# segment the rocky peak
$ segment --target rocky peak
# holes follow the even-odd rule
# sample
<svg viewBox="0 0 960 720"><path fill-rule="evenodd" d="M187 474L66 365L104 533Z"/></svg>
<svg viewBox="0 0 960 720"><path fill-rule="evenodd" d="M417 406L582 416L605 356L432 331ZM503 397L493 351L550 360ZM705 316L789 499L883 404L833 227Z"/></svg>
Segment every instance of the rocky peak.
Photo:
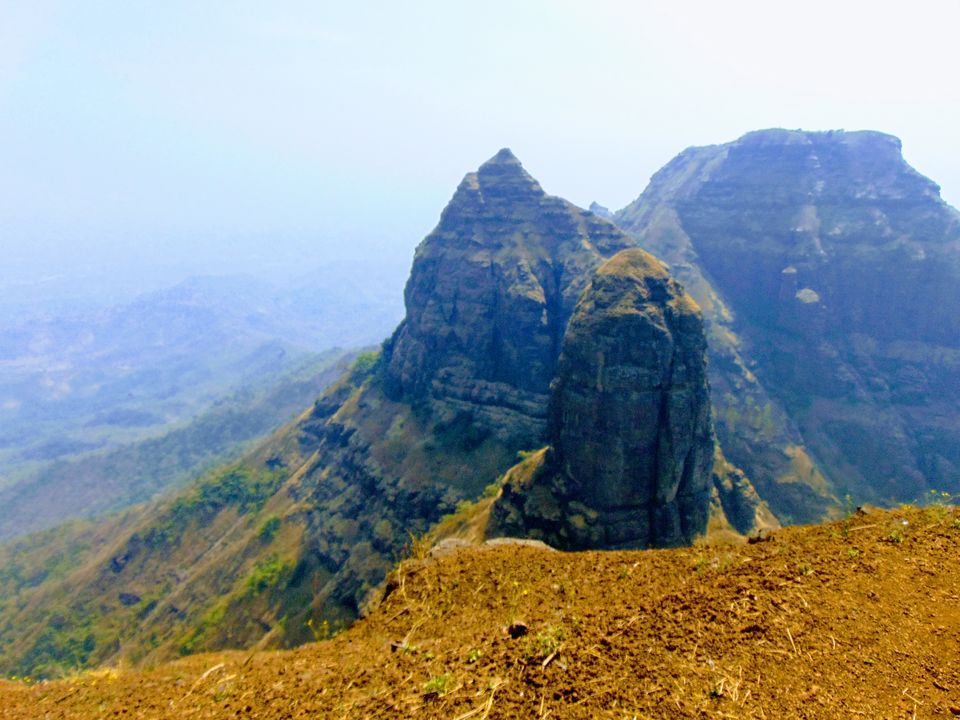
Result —
<svg viewBox="0 0 960 720"><path fill-rule="evenodd" d="M538 466L510 476L495 507L491 524L492 534L526 534L560 547L640 547L684 544L705 530L709 509L714 448L706 370L706 344L699 308L654 257L639 249L624 250L600 266L578 303L566 331L556 379L550 395L549 447Z"/></svg>
<svg viewBox="0 0 960 720"><path fill-rule="evenodd" d="M508 202L515 202L522 196L541 197L545 194L538 182L524 169L521 163L509 148L504 148L480 167L475 174L478 188L488 202L492 199L498 199Z"/></svg>
<svg viewBox="0 0 960 720"><path fill-rule="evenodd" d="M521 163L511 150L510 148L504 147L498 151L495 155L481 165L478 171L478 175L487 175L499 172L504 173L512 172L516 174L521 174L531 179L529 175L523 168Z"/></svg>
<svg viewBox="0 0 960 720"><path fill-rule="evenodd" d="M728 145L687 151L655 177L645 195L617 214L620 225L637 234L647 234L657 209L675 213L690 250L685 255L699 263L738 311L767 326L775 325L778 318L806 317L812 297L831 310L825 324L816 321L806 329L845 334L866 330L888 339L917 340L923 334L955 339L960 323L950 304L938 301L957 267L955 247L960 236L960 217L940 200L938 186L905 163L897 137L874 131L811 132L774 129L753 132ZM812 291L780 301L782 273L787 267L795 269L798 288ZM673 264L676 258L651 235L650 247ZM895 298L897 312L893 313L877 297ZM805 331L802 323L790 330Z"/></svg>
<svg viewBox="0 0 960 720"><path fill-rule="evenodd" d="M436 415L451 418L464 415L478 428L516 437L522 445L534 442L542 434L549 383L553 376L562 336L573 307L591 272L607 257L635 243L611 223L546 193L506 148L464 178L436 228L418 247L405 294L407 316L387 346L386 363L387 388L393 398L427 401Z"/></svg>
<svg viewBox="0 0 960 720"><path fill-rule="evenodd" d="M766 183L767 190L790 191L807 194L811 201L914 201L920 198L939 199L939 187L907 164L903 158L901 141L896 136L874 131L836 131L814 132L775 129L756 131L748 134L728 146L727 162L720 175L729 177L727 172L740 174L748 166L753 169L752 176L741 176L741 183Z"/></svg>
<svg viewBox="0 0 960 720"><path fill-rule="evenodd" d="M612 212L606 207L594 201L589 206L589 211L601 217L609 220L613 220L614 216Z"/></svg>

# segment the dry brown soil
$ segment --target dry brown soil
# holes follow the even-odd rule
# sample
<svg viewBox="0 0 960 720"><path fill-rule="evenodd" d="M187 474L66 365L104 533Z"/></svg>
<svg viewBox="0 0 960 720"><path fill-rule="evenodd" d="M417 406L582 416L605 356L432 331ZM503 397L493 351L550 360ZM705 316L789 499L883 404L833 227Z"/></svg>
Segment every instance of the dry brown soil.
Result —
<svg viewBox="0 0 960 720"><path fill-rule="evenodd" d="M371 617L333 639L286 652L236 652L196 656L148 670L104 670L41 684L0 683L0 718L444 718L448 719L543 718L948 718L960 715L960 510L944 508L875 511L828 525L784 529L759 544L657 551L562 553L520 546L466 549L436 561L406 561L394 577L393 590Z"/></svg>

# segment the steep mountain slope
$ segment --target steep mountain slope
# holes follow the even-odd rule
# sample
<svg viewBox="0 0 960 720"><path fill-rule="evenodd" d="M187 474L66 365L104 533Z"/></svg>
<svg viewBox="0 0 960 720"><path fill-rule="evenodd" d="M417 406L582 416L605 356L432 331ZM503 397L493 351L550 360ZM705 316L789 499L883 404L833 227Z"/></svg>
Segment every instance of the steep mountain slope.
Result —
<svg viewBox="0 0 960 720"><path fill-rule="evenodd" d="M0 548L4 568L0 575L0 673L56 676L77 668L115 661L133 662L188 652L206 642L208 631L220 632L221 644L248 646L268 633L279 617L268 610L296 597L299 611L308 606L313 583L304 588L290 575L301 548L302 524L298 522L295 500L284 489L300 477L289 469L304 463L296 443L296 423L292 423L240 462L214 470L181 493L153 506L134 508L117 517L100 519L94 527L78 523L22 538ZM296 625L301 641L311 637L302 617ZM282 594L277 587L282 581L286 586Z"/></svg>
<svg viewBox="0 0 960 720"><path fill-rule="evenodd" d="M616 221L666 262L703 308L707 318L718 435L731 460L743 467L776 514L785 521L815 520L850 494L855 500L888 503L917 498L931 488L952 491L960 488L960 232L960 215L940 200L938 187L905 163L897 139L876 132L826 133L773 130L751 133L729 145L688 149L659 172L641 197L618 213Z"/></svg>
<svg viewBox="0 0 960 720"><path fill-rule="evenodd" d="M157 718L299 718L332 717L515 718L734 717L738 718L951 717L960 714L960 655L959 565L951 560L960 553L960 514L955 507L862 514L826 526L786 528L760 544L640 551L566 553L513 545L463 549L437 560L405 560L391 578L387 596L376 612L334 639L285 652L203 654L146 671L106 669L34 686L0 681L0 712L10 720L50 716L66 720L121 715Z"/></svg>

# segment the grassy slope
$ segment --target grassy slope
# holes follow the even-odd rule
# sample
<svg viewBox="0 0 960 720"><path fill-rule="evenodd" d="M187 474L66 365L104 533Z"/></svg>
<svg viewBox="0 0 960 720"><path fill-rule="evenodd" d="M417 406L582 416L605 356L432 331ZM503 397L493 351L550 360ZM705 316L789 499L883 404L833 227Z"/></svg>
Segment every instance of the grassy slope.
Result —
<svg viewBox="0 0 960 720"><path fill-rule="evenodd" d="M857 515L828 525L785 528L764 543L658 551L561 553L526 547L491 547L462 550L437 561L407 560L394 575L388 596L373 615L332 640L284 652L203 654L147 671L103 670L30 687L17 683L0 684L0 703L9 718L28 718L49 711L62 718L91 718L122 712L148 717L228 718L239 715L262 718L335 717L511 718L736 717L948 717L959 712L960 572L960 510L934 507ZM522 620L527 634L513 638L506 628Z"/></svg>
<svg viewBox="0 0 960 720"><path fill-rule="evenodd" d="M283 642L274 635L300 642L313 637L307 623L311 598L325 580L325 569L313 565L301 546L304 518L294 490L316 461L301 448L296 430L307 412L273 434L238 462L216 468L176 496L94 523L74 522L0 547L0 673L53 676L110 660L147 661L210 648L248 646L256 642Z"/></svg>

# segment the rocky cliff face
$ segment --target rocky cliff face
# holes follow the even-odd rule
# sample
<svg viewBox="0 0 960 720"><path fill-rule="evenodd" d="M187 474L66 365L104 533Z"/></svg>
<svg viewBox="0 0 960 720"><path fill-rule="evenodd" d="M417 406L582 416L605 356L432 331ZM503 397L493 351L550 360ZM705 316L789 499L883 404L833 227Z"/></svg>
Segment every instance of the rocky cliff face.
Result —
<svg viewBox="0 0 960 720"><path fill-rule="evenodd" d="M407 315L386 349L386 386L391 397L428 403L431 415L449 422L470 423L475 433L491 433L518 447L533 446L543 434L547 395L567 322L590 273L607 257L635 243L608 221L547 194L506 148L463 180L436 228L418 247L405 293Z"/></svg>
<svg viewBox="0 0 960 720"><path fill-rule="evenodd" d="M356 611L367 590L381 580L412 533L420 535L461 500L474 498L515 462L517 452L544 444L550 382L555 374L561 339L576 302L594 270L608 257L636 242L610 222L545 193L508 149L465 177L433 232L418 246L405 294L407 314L367 377L343 385L323 399L300 427L305 456L316 453L296 491L308 528L307 545L314 555L313 563L329 572L329 580L313 599L316 606Z"/></svg>
<svg viewBox="0 0 960 720"><path fill-rule="evenodd" d="M937 186L905 164L898 139L875 132L823 133L775 130L752 133L729 145L687 150L658 173L642 196L618 213L616 220L668 263L705 309L712 351L711 368L721 441L733 461L744 468L776 512L787 520L815 520L848 492L858 501L891 502L914 500L932 487L956 492L960 484L960 301L960 216L940 199Z"/></svg>
<svg viewBox="0 0 960 720"><path fill-rule="evenodd" d="M581 297L566 332L556 380L552 386L549 416L549 447L508 474L502 495L492 509L491 535L531 535L558 547L573 548L670 546L687 543L705 531L711 499L714 446L706 368L706 342L699 308L654 257L637 248L621 252L602 265Z"/></svg>

